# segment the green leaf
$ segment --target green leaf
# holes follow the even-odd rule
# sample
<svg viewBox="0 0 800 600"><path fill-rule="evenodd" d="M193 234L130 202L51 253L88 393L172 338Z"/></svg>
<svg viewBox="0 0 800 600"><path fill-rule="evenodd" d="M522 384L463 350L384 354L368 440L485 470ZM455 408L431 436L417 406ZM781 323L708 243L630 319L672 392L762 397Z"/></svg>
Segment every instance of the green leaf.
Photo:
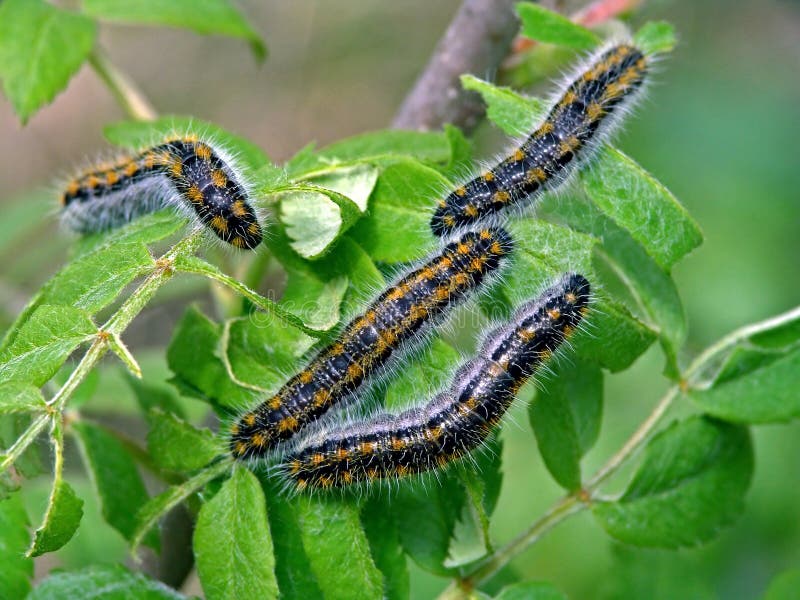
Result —
<svg viewBox="0 0 800 600"><path fill-rule="evenodd" d="M287 235L291 238L291 247L304 258L315 259L325 254L333 242L352 226L361 217L361 210L355 202L340 193L317 186L305 184L292 186L294 191L280 191L280 219L285 226Z"/></svg>
<svg viewBox="0 0 800 600"><path fill-rule="evenodd" d="M147 437L148 450L155 463L167 470L182 472L192 471L203 467L224 451L218 440L209 429L198 429L173 415L154 408L148 415L150 427Z"/></svg>
<svg viewBox="0 0 800 600"><path fill-rule="evenodd" d="M11 381L11 382L0 383L0 415L22 412L43 412L46 408L45 400L40 390L36 387L28 383Z"/></svg>
<svg viewBox="0 0 800 600"><path fill-rule="evenodd" d="M163 492L147 501L136 514L136 527L131 542L131 553L135 555L142 541L147 542L148 536L161 518L174 508L191 496L208 483L227 472L231 469L231 460L222 460L203 469L181 484L169 487Z"/></svg>
<svg viewBox="0 0 800 600"><path fill-rule="evenodd" d="M246 319L237 319L228 323L228 337L223 339L220 349L221 356L226 357L230 365L232 374L238 381L260 389L274 391L285 381L287 374L296 370L300 359L308 351L314 340L305 335L298 330L266 315L258 315L266 318L258 318L255 314Z"/></svg>
<svg viewBox="0 0 800 600"><path fill-rule="evenodd" d="M92 315L115 299L132 280L150 271L154 265L154 261L146 246L139 242L133 242L101 247L94 251L83 255L65 267L45 285L41 303L64 305L82 309Z"/></svg>
<svg viewBox="0 0 800 600"><path fill-rule="evenodd" d="M372 558L368 541L360 521L358 508L347 500L330 496L301 496L296 499L295 504L303 545L313 572L324 597L329 600L352 598L354 589L358 591L358 598L383 598L383 579Z"/></svg>
<svg viewBox="0 0 800 600"><path fill-rule="evenodd" d="M566 596L552 584L545 582L523 582L510 585L503 588L499 594L495 596L495 600L567 600Z"/></svg>
<svg viewBox="0 0 800 600"><path fill-rule="evenodd" d="M650 55L672 51L677 42L673 26L666 22L648 22L637 31L634 37L634 43L646 54Z"/></svg>
<svg viewBox="0 0 800 600"><path fill-rule="evenodd" d="M565 272L579 272L592 281L598 281L593 266L593 255L598 242L596 238L539 220L525 219L514 222L511 228L516 244L516 251L511 264L504 272L502 283L498 288L513 304L517 305L537 296ZM656 334L643 323L634 317L617 301L609 296L601 289L594 289L594 298L587 320L588 324L582 327L572 340L578 354L612 371L624 370L656 340Z"/></svg>
<svg viewBox="0 0 800 600"><path fill-rule="evenodd" d="M67 358L81 343L90 339L97 331L90 318L81 310L67 306L42 305L37 308L22 326L12 342L4 351L0 352L0 381L15 380L29 382L38 387L44 385L56 372Z"/></svg>
<svg viewBox="0 0 800 600"><path fill-rule="evenodd" d="M184 596L162 583L149 578L141 573L132 573L121 565L94 565L75 571L55 572L42 581L28 596L26 600L62 600L68 598L85 598L109 600L186 600Z"/></svg>
<svg viewBox="0 0 800 600"><path fill-rule="evenodd" d="M743 500L752 476L754 459L748 429L705 417L692 417L673 424L653 438L647 446L644 459L628 488L619 500L599 502L592 507L595 516L610 535L624 542L639 546L674 548L694 545L711 540L722 527L732 522L743 511Z"/></svg>
<svg viewBox="0 0 800 600"><path fill-rule="evenodd" d="M254 475L245 468L237 468L214 497L202 506L195 529L193 543L198 572L207 600L249 598L277 598L278 592L272 543L267 517L266 502L260 484Z"/></svg>
<svg viewBox="0 0 800 600"><path fill-rule="evenodd" d="M352 236L374 260L393 264L418 259L437 245L429 224L436 198L453 186L435 170L411 159L402 159L387 167L380 176L372 194L369 213L362 218L352 230Z"/></svg>
<svg viewBox="0 0 800 600"><path fill-rule="evenodd" d="M138 23L150 25L161 25L189 29L200 34L216 34L243 39L249 43L257 60L262 61L266 54L266 47L261 37L251 26L230 0L171 0L167 3L160 0L138 0L134 2L120 2L116 0L83 0L83 8L85 13L93 17L105 20L126 23Z"/></svg>
<svg viewBox="0 0 800 600"><path fill-rule="evenodd" d="M83 500L78 497L66 481L59 479L55 484L48 504L48 508L42 526L36 531L34 540L28 554L33 557L57 550L67 543L76 532L83 514Z"/></svg>
<svg viewBox="0 0 800 600"><path fill-rule="evenodd" d="M460 354L451 346L440 339L434 339L430 345L423 350L421 354L407 364L390 383L386 390L384 403L387 410L396 413L418 403L434 390L439 390L450 384L456 367L460 360Z"/></svg>
<svg viewBox="0 0 800 600"><path fill-rule="evenodd" d="M465 173L469 173L473 167L472 159L473 145L460 129L450 124L445 124L444 129L445 135L449 143L451 155L448 163L439 171L447 178L453 180L459 180L463 177Z"/></svg>
<svg viewBox="0 0 800 600"><path fill-rule="evenodd" d="M271 163L262 149L245 138L232 133L213 123L192 117L173 115L167 115L152 121L123 121L104 126L103 132L107 140L113 144L136 151L164 140L169 137L189 135L194 134L219 146L229 154L236 157L236 163L254 172ZM113 4L122 6L122 2Z"/></svg>
<svg viewBox="0 0 800 600"><path fill-rule="evenodd" d="M25 553L30 540L28 530L29 520L21 496L14 494L0 501L0 565L0 598L25 598L31 587L30 581L33 576L34 567L32 558L26 557Z"/></svg>
<svg viewBox="0 0 800 600"><path fill-rule="evenodd" d="M60 549L72 538L79 526L83 513L83 500L79 498L69 484L63 480L63 436L60 424L54 426L52 437L55 457L54 464L54 479L53 486L42 525L36 530L34 538L28 551L28 556L34 557Z"/></svg>
<svg viewBox="0 0 800 600"><path fill-rule="evenodd" d="M451 569L470 564L492 551L490 531L490 518L498 499L502 482L501 458L503 445L498 435L491 435L480 449L476 450L468 460L460 461L453 465L451 476L457 478L461 483L466 493L466 499L453 532L444 566Z"/></svg>
<svg viewBox="0 0 800 600"><path fill-rule="evenodd" d="M702 242L702 234L698 225L667 189L631 159L620 151L607 146L601 149L591 167L580 172L580 177L585 191L598 208L632 236L665 271Z"/></svg>
<svg viewBox="0 0 800 600"><path fill-rule="evenodd" d="M658 333L668 359L669 373L677 378L677 353L685 339L687 331L686 317L675 283L630 235L606 216L592 203L584 199L571 197L567 201L554 203L544 201L540 213L551 211L572 228L596 236L602 240L602 247L597 249L594 264L600 278L600 282L607 291L622 299L628 309Z"/></svg>
<svg viewBox="0 0 800 600"><path fill-rule="evenodd" d="M275 562L275 570L281 595L286 598L321 598L322 594L303 547L302 538L294 505L279 488L280 482L267 481L265 491L270 502L269 525L274 546Z"/></svg>
<svg viewBox="0 0 800 600"><path fill-rule="evenodd" d="M141 411L146 414L153 409L157 409L175 415L179 418L185 418L186 414L173 391L162 385L157 385L147 381L140 380L128 375L124 378L132 390Z"/></svg>
<svg viewBox="0 0 800 600"><path fill-rule="evenodd" d="M144 484L133 460L120 442L106 430L96 425L84 421L73 424L87 471L93 484L99 500L104 519L127 539L132 540L137 524L136 516L139 509L149 500ZM159 539L153 534L147 541L148 545L157 548Z"/></svg>
<svg viewBox="0 0 800 600"><path fill-rule="evenodd" d="M294 313L301 315L315 323L325 323L330 330L339 320L341 315L348 315L357 309L363 308L364 299L386 286L383 276L361 246L348 235L340 239L334 248L321 259L311 262L302 259L288 248L288 238L278 230L266 240L270 250L281 263L288 275L287 285L279 305ZM342 279L347 279L349 286L341 299ZM327 306L323 303L331 301L340 303Z"/></svg>
<svg viewBox="0 0 800 600"><path fill-rule="evenodd" d="M555 372L554 376L548 376L529 409L529 417L545 464L556 481L568 491L578 490L582 485L580 460L594 444L599 434L603 408L603 375L599 367L581 360L560 361L551 367Z"/></svg>
<svg viewBox="0 0 800 600"><path fill-rule="evenodd" d="M725 420L746 423L764 423L783 422L800 417L800 346L791 352L758 368L751 370L736 378L727 378L721 382L717 382L708 389L690 390L689 397L706 412Z"/></svg>
<svg viewBox="0 0 800 600"><path fill-rule="evenodd" d="M397 522L385 502L374 496L366 501L361 511L361 519L370 547L371 554L375 564L383 576L384 597L388 600L401 600L409 598L410 592L410 584L406 558L400 542Z"/></svg>
<svg viewBox="0 0 800 600"><path fill-rule="evenodd" d="M357 164L349 167L338 167L323 174L312 177L308 180L316 185L338 193L350 199L358 208L361 214L367 210L368 201L379 175L379 169L369 164Z"/></svg>
<svg viewBox="0 0 800 600"><path fill-rule="evenodd" d="M276 316L288 324L308 334L318 336L319 334L312 328L306 325L300 317L284 309L269 298L264 297L237 280L224 273L217 267L196 256L177 256L173 264L175 270L200 275L221 283L240 294L258 308L264 310L267 314Z"/></svg>
<svg viewBox="0 0 800 600"><path fill-rule="evenodd" d="M526 97L508 88L496 86L469 74L463 74L461 78L461 83L464 89L478 92L487 106L487 114L488 118L510 136L525 136L529 135L537 121L545 114L545 103L539 99Z"/></svg>
<svg viewBox="0 0 800 600"><path fill-rule="evenodd" d="M193 306L188 308L176 329L167 351L167 363L174 376L171 381L181 393L206 400L218 406L237 409L250 403L252 392L235 384L228 376L222 362L216 352L222 329Z"/></svg>
<svg viewBox="0 0 800 600"><path fill-rule="evenodd" d="M800 589L800 569L795 568L783 572L773 579L762 597L762 600L789 600L796 599L798 590Z"/></svg>
<svg viewBox="0 0 800 600"><path fill-rule="evenodd" d="M590 31L583 27L574 23L565 17L533 3L523 2L516 5L517 12L522 22L522 35L533 40L579 49L591 49L600 43L600 38Z"/></svg>
<svg viewBox="0 0 800 600"><path fill-rule="evenodd" d="M6 94L23 124L40 108L51 101L61 91L87 58L94 44L96 33L96 25L92 20L78 14L60 9L40 0L5 0L0 6L0 77Z"/></svg>
<svg viewBox="0 0 800 600"><path fill-rule="evenodd" d="M144 215L119 228L99 233L85 235L78 239L76 245L76 256L81 257L99 249L105 246L114 247L129 243L149 244L160 241L172 235L186 224L187 220L170 209L164 209L148 215Z"/></svg>
<svg viewBox="0 0 800 600"><path fill-rule="evenodd" d="M391 509L399 523L413 523L414 527L400 527L399 532L402 544L407 554L422 568L437 575L448 576L454 572L445 566L456 524L466 501L466 494L463 486L457 478L448 476L427 482L423 479L413 480L400 488L396 497L391 498Z"/></svg>

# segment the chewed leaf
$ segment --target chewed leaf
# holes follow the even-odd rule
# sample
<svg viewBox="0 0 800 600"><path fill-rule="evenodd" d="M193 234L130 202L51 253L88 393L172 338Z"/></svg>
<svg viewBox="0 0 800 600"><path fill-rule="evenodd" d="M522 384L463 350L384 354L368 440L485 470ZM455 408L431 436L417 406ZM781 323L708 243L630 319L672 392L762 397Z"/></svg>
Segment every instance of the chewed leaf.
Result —
<svg viewBox="0 0 800 600"><path fill-rule="evenodd" d="M290 191L280 192L280 220L285 225L287 235L292 239L291 247L304 258L313 259L321 257L340 236L361 217L362 210L354 201L339 193L319 186L301 185Z"/></svg>
<svg viewBox="0 0 800 600"><path fill-rule="evenodd" d="M516 5L517 11L522 22L522 34L526 37L531 39L578 49L591 49L600 43L600 38L589 30L573 22L561 15L531 2L524 2Z"/></svg>
<svg viewBox="0 0 800 600"><path fill-rule="evenodd" d="M648 54L653 54L669 52L673 49L677 42L673 26L666 22L648 22L637 31L634 37L634 40L638 47Z"/></svg>

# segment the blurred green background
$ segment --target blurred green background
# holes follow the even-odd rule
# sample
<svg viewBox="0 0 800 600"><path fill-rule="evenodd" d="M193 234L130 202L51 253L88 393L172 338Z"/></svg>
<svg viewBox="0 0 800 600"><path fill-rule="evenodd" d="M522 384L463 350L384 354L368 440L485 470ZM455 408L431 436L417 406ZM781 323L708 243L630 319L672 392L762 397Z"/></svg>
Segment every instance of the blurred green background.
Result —
<svg viewBox="0 0 800 600"><path fill-rule="evenodd" d="M653 0L635 17L666 19L675 24L681 44L663 64L648 97L619 140L619 145L669 187L700 223L706 242L674 270L690 322L688 348L694 352L737 327L800 304L800 152L800 3L774 0ZM386 127L458 5L457 0L388 2L360 0L276 2L249 0L240 3L271 49L268 60L260 69L241 42L171 30L104 26L101 40L116 63L138 82L161 113L189 114L215 122L258 143L278 163L311 141L323 144L359 132ZM524 579L550 580L574 598L755 598L777 572L800 565L800 423L754 428L757 465L745 515L707 547L671 553L617 547L585 513L560 526L510 565ZM102 126L124 117L93 73L85 67L58 99L21 129L7 102L0 97L0 325L4 329L36 289L63 262L69 236L57 233L55 192L45 187L103 150ZM513 422L505 426L504 487L492 526L496 543L505 542L538 517L561 494L541 463L524 409L518 408ZM606 408L600 441L585 460L586 474L600 465L636 427L666 388L659 349L654 347L627 372L606 379ZM145 312L126 335L151 381L167 379L162 349L187 300L205 292L186 284L165 295L161 303ZM76 489L87 502L85 521L78 534L63 550L38 560L37 576L55 567L126 559L122 538L101 522L86 482ZM92 403L123 412L134 404L112 360L106 362ZM448 583L411 567L414 597L432 597ZM26 490L32 516L46 505L47 481ZM477 149L478 157L489 157L499 150L498 136L480 135L490 143ZM78 477L79 461L73 454L67 464Z"/></svg>

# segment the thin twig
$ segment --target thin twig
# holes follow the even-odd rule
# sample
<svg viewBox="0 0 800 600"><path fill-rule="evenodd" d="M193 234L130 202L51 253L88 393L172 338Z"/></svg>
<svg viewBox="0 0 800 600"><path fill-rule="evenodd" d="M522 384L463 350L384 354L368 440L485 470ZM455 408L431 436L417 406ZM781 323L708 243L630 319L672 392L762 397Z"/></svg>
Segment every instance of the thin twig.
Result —
<svg viewBox="0 0 800 600"><path fill-rule="evenodd" d="M95 71L114 95L118 102L131 119L143 121L151 121L157 119L157 112L147 98L130 78L113 64L104 50L99 47L95 47L89 57L89 61Z"/></svg>
<svg viewBox="0 0 800 600"><path fill-rule="evenodd" d="M462 74L471 73L483 77L496 70L507 54L519 26L514 10L515 0L465 0L437 46L427 66L402 104L393 122L393 128L406 129L433 130L439 129L447 122L469 131L476 125L485 109L477 96L462 89L459 78Z"/></svg>

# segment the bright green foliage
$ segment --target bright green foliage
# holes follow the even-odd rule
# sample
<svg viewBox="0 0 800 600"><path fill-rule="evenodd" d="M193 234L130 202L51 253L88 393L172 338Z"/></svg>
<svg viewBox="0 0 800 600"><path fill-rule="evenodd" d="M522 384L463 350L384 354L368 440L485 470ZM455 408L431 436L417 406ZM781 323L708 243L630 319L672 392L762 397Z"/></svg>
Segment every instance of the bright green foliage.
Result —
<svg viewBox="0 0 800 600"><path fill-rule="evenodd" d="M144 484L133 460L122 444L106 430L96 425L85 422L73 424L87 469L93 482L102 510L104 519L127 539L132 539L136 526L136 514L148 499ZM148 545L158 548L158 538L154 535L148 539Z"/></svg>
<svg viewBox="0 0 800 600"><path fill-rule="evenodd" d="M162 468L169 470L183 472L199 469L215 458L220 453L221 449L213 433L207 429L197 429L173 415L154 408L149 414L150 430L147 436L147 442L148 450L154 461Z"/></svg>
<svg viewBox="0 0 800 600"><path fill-rule="evenodd" d="M555 375L537 395L529 410L529 416L541 454L550 472L559 484L572 492L581 486L580 460L594 444L599 434L603 403L603 375L600 368L590 363L571 361L572 364L560 364L555 366Z"/></svg>
<svg viewBox="0 0 800 600"><path fill-rule="evenodd" d="M27 527L29 522L22 500L18 493L8 498L0 499L0 557L3 567L0 571L0 597L7 598L22 598L29 591L31 586L30 581L33 576L33 559L26 557L25 553L30 540Z"/></svg>
<svg viewBox="0 0 800 600"><path fill-rule="evenodd" d="M58 479L55 484L49 502L44 522L36 532L34 541L29 551L29 556L38 556L58 549L71 539L78 527L83 513L83 500L78 498L71 486L62 479Z"/></svg>
<svg viewBox="0 0 800 600"><path fill-rule="evenodd" d="M41 305L31 315L17 333L10 345L0 352L0 380L5 381L15 380L41 386L53 376L69 355L79 344L90 339L97 330L84 311L67 306Z"/></svg>
<svg viewBox="0 0 800 600"><path fill-rule="evenodd" d="M800 417L800 347L774 360L766 361L761 357L759 366L735 378L730 377L721 382L715 383L711 388L691 391L690 396L695 403L708 413L727 420L744 423L760 423L781 422Z"/></svg>
<svg viewBox="0 0 800 600"><path fill-rule="evenodd" d="M697 225L669 191L627 156L616 150L606 148L601 151L592 167L582 173L583 186L592 201L606 214L629 233L663 269L667 270L679 260L702 242L702 235Z"/></svg>
<svg viewBox="0 0 800 600"><path fill-rule="evenodd" d="M82 0L84 13L100 19L125 23L137 23L186 28L201 34L219 34L243 39L250 43L253 52L258 60L263 60L266 54L266 47L262 39L238 11L230 0L172 0L165 2L158 0L138 0L134 2L119 2L115 0Z"/></svg>
<svg viewBox="0 0 800 600"><path fill-rule="evenodd" d="M245 469L236 469L213 498L204 504L198 516L193 543L198 571L206 597L210 600L234 600L240 598L273 598L277 596L277 585L274 569L274 562L265 499L259 483L255 476Z"/></svg>
<svg viewBox="0 0 800 600"><path fill-rule="evenodd" d="M78 14L60 9L42 0L6 0L0 6L0 75L5 93L11 102L20 119L24 123L40 108L51 101L61 91L87 58L95 42L96 27L92 20Z"/></svg>
<svg viewBox="0 0 800 600"><path fill-rule="evenodd" d="M294 505L303 546L310 567L325 598L346 600L357 589L359 596L366 599L378 599L383 597L383 578L372 559L369 542L360 521L358 508L355 504L330 497L323 498L302 496L295 499Z"/></svg>
<svg viewBox="0 0 800 600"><path fill-rule="evenodd" d="M45 408L45 401L39 389L29 383L11 381L0 384L0 415L21 412L42 412Z"/></svg>
<svg viewBox="0 0 800 600"><path fill-rule="evenodd" d="M572 22L564 16L532 3L524 2L516 5L517 11L522 22L522 32L524 36L534 40L580 49L589 49L599 44L601 40L593 33L583 27Z"/></svg>
<svg viewBox="0 0 800 600"><path fill-rule="evenodd" d="M592 511L605 529L617 539L635 545L673 548L698 544L712 538L721 527L731 522L742 511L742 504L753 472L753 456L749 433L746 429L705 417L693 417L681 422L675 422L651 441L643 461L628 488L620 500L596 503Z"/></svg>
<svg viewBox="0 0 800 600"><path fill-rule="evenodd" d="M393 280L395 273L440 247L428 226L433 208L475 164L470 141L454 126L441 132L375 131L318 148L309 144L283 165L273 164L260 147L211 123L180 116L112 124L103 130L111 143L136 151L172 135L206 135L238 158L258 209L269 205L273 217L259 253L194 255L202 237L186 231L186 221L169 211L149 215L115 231L81 238L63 267L28 303L0 345L0 597L23 597L30 587L33 557L62 548L90 516L63 466L62 428L77 441L104 519L128 541L134 555L143 542L157 549L159 520L183 502L196 519L192 552L206 598L407 598L412 592L408 558L425 572L462 581L448 591L482 585L522 547L502 547L492 519L503 489L503 451L514 446L501 427L470 458L416 479L334 494L289 494L270 469L251 469L227 456L225 430L234 414L263 400ZM529 212L508 219L516 250L490 292L455 315L453 326L401 361L354 411L395 413L422 403L452 383L457 366L493 325L478 312L502 319L567 271L580 272L592 282L594 296L584 324L521 396L525 398L538 386L528 414L544 464L567 495L546 518L548 527L587 507L610 536L628 545L673 548L705 543L740 515L754 466L748 424L784 422L800 416L800 319L795 311L729 335L683 369L687 320L671 270L703 241L701 231L674 196L631 158L606 144L558 198L545 193ZM23 120L56 94L85 59L94 43L95 21L37 0L0 2L0 73L10 100ZM687 416L659 431L656 417L638 430L645 452L627 488L618 498L605 495L605 482L638 448L634 442L597 477L586 475L583 460L599 438L607 374L629 368L656 340L660 343L670 387L664 405L687 398L704 413ZM127 349L126 327L168 280L186 281L186 273L215 285L213 308L188 307L174 331L165 356L175 394L154 380L136 342ZM102 20L168 25L243 38L263 54L263 42L229 0L119 2L110 0L82 0L83 13ZM177 592L119 565L51 574L28 597L182 598ZM545 70L601 41L591 32L533 3L518 4L524 35L542 42L533 53ZM98 360L108 349L123 360L139 419L147 425L146 445L110 420L100 425L88 415L97 394ZM461 85L481 95L491 121L507 135L528 136L547 108L544 102L464 74ZM608 588L629 595L704 596L705 586L686 584L671 566L666 586L633 576L639 555L620 550ZM32 532L18 493L19 482L44 470L34 442L49 431L54 453L53 483L40 525ZM548 583L520 582L514 569L505 569L489 584L500 600L561 599L565 595ZM670 25L652 22L639 30L634 39L648 54L669 51L676 41ZM796 587L796 572L776 579L764 597L777 600ZM158 260L155 247L179 235L183 238ZM4 222L0 233L5 249L18 233ZM221 422L209 428L195 427L212 409ZM157 495L149 499L140 467L152 478ZM8 217L27 229L25 210Z"/></svg>
<svg viewBox="0 0 800 600"><path fill-rule="evenodd" d="M797 595L798 588L800 590L800 569L792 569L782 573L773 579L768 588L762 597L762 600L790 600Z"/></svg>
<svg viewBox="0 0 800 600"><path fill-rule="evenodd" d="M641 29L637 31L634 37L634 41L646 54L654 54L672 51L677 42L676 36L672 25L666 22L647 22Z"/></svg>
<svg viewBox="0 0 800 600"><path fill-rule="evenodd" d="M65 598L100 598L107 600L185 600L185 597L162 583L151 579L140 573L133 573L121 565L106 565L102 566L93 566L77 571L55 573L46 579L28 596L28 600L61 600Z"/></svg>

